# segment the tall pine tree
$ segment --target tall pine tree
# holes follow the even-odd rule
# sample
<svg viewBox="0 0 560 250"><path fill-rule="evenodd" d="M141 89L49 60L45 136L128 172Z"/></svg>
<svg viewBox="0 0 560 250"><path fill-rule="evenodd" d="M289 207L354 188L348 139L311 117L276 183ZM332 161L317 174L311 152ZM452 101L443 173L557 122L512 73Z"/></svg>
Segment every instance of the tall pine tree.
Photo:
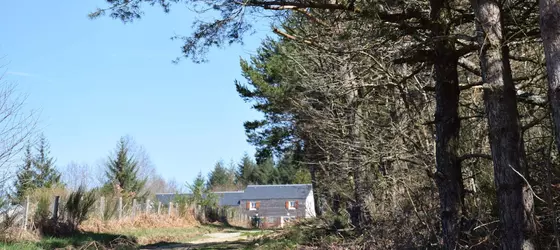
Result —
<svg viewBox="0 0 560 250"><path fill-rule="evenodd" d="M252 160L248 154L245 154L238 165L235 173L236 177L236 183L240 185L244 185L245 186L251 184L256 183L255 173L257 166L256 168L256 163Z"/></svg>
<svg viewBox="0 0 560 250"><path fill-rule="evenodd" d="M14 204L22 202L25 198L25 196L29 194L32 190L36 188L34 180L35 175L33 170L34 166L34 161L32 151L31 144L27 144L24 153L24 162L18 170L17 174L17 178L14 185L14 194L10 198Z"/></svg>
<svg viewBox="0 0 560 250"><path fill-rule="evenodd" d="M138 161L133 156L129 154L129 147L126 138L122 137L118 143L114 157L110 157L106 165L107 169L106 174L108 181L105 188L111 189L113 192L122 194L131 197L143 197L147 194L140 194L142 191L146 183L146 179L140 179L138 176Z"/></svg>
<svg viewBox="0 0 560 250"><path fill-rule="evenodd" d="M223 162L219 161L215 165L214 169L209 173L207 183L208 188L215 191L226 190L234 187L234 173L229 169L224 166Z"/></svg>
<svg viewBox="0 0 560 250"><path fill-rule="evenodd" d="M38 144L36 148L38 152L34 159L35 176L34 180L36 188L49 188L57 184L60 184L61 175L56 169L54 165L55 161L50 155L50 146L44 134L41 134Z"/></svg>

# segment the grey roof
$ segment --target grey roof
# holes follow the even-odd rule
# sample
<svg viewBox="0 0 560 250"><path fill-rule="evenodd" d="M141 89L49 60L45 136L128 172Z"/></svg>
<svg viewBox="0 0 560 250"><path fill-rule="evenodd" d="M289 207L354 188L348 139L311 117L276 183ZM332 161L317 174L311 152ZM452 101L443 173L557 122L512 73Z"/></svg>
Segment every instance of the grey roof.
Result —
<svg viewBox="0 0 560 250"><path fill-rule="evenodd" d="M312 190L312 184L290 184L288 185L248 185L241 200L254 200L277 199L306 199L309 194Z"/></svg>
<svg viewBox="0 0 560 250"><path fill-rule="evenodd" d="M167 204L170 202L174 202L175 198L178 196L189 196L192 194L186 194L168 193L161 193L159 194L155 194L156 198L156 200L163 203L163 204Z"/></svg>
<svg viewBox="0 0 560 250"><path fill-rule="evenodd" d="M244 191L228 191L224 192L213 192L219 196L219 206L237 206L239 205L243 195L244 195Z"/></svg>
<svg viewBox="0 0 560 250"><path fill-rule="evenodd" d="M309 194L312 190L312 184L288 184L286 185L248 185L244 191L235 191L213 192L219 196L219 206L238 206L241 200L256 200L279 199L306 199ZM163 194L156 194L156 199L162 203L167 204L175 199L176 195L186 195L188 196L192 194L161 193Z"/></svg>

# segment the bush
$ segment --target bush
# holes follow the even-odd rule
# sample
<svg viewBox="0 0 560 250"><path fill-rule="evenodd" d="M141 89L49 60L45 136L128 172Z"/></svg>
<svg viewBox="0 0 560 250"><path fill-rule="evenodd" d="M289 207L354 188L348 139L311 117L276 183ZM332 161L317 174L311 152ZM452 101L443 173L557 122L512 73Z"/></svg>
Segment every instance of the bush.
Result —
<svg viewBox="0 0 560 250"><path fill-rule="evenodd" d="M83 221L87 220L89 214L96 200L94 192L87 192L84 187L80 186L76 191L71 193L68 198L66 205L66 209L68 216L68 222L76 232L79 226Z"/></svg>
<svg viewBox="0 0 560 250"><path fill-rule="evenodd" d="M36 226L40 231L44 223L45 225L47 221L51 215L50 208L50 202L49 197L45 196L41 196L38 201L36 210L35 211L33 218Z"/></svg>

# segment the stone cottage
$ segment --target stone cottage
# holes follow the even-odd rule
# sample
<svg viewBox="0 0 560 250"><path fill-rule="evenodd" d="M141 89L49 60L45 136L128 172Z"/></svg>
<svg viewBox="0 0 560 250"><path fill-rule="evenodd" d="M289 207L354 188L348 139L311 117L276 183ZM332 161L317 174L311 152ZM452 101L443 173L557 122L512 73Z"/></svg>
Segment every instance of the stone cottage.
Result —
<svg viewBox="0 0 560 250"><path fill-rule="evenodd" d="M214 192L219 197L218 204L221 207L231 207L250 217L257 217L261 218L261 224L263 228L282 227L290 221L299 218L310 218L316 216L314 202L313 189L311 184L288 184L284 185L248 185L244 191L236 191ZM158 200L164 203L168 203L176 194L156 194Z"/></svg>

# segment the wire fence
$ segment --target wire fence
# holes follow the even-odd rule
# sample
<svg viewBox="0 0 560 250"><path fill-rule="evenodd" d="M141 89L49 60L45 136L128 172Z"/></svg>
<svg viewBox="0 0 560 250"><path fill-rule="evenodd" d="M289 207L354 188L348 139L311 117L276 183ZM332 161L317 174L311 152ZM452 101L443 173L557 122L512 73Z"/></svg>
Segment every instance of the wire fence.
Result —
<svg viewBox="0 0 560 250"><path fill-rule="evenodd" d="M95 219L105 221L134 220L146 215L155 216L163 218L168 217L179 217L192 218L202 222L213 222L217 221L236 226L247 227L251 225L249 217L241 212L238 208L233 207L203 207L183 202L173 202L163 203L156 200L146 199L131 199L123 197L102 197L97 199L89 211L88 215L88 219ZM11 207L3 217L1 221L6 224L8 223L15 227L19 227L24 230L33 230L39 213L45 213L44 206L48 207L47 213L50 218L55 219L61 219L68 218L67 214L65 197L58 196L54 196L49 199L47 204L41 204L41 199L33 199L28 196L22 204L17 204Z"/></svg>

